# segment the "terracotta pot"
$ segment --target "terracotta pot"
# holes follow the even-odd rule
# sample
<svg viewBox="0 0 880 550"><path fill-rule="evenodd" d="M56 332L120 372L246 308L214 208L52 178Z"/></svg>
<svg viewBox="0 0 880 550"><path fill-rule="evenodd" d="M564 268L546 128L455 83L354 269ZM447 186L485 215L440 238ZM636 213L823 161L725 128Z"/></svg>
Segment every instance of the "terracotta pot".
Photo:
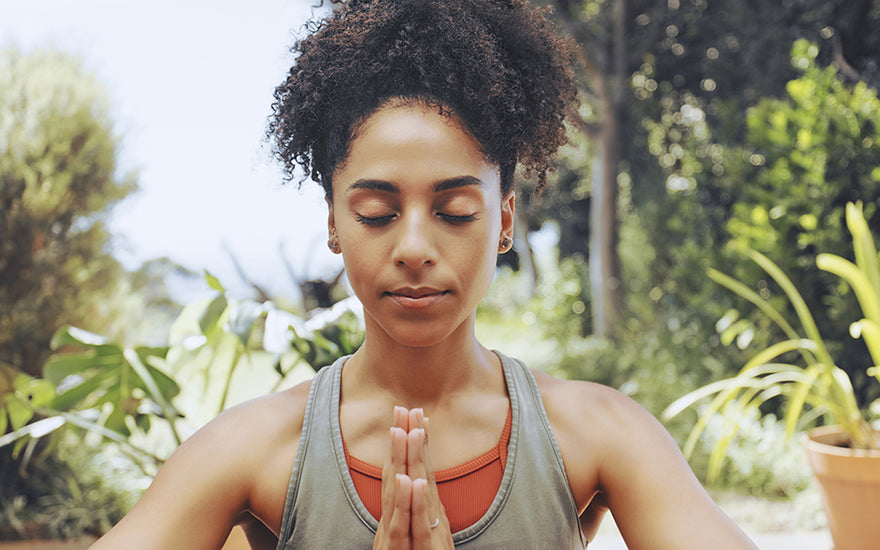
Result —
<svg viewBox="0 0 880 550"><path fill-rule="evenodd" d="M838 426L828 426L810 430L805 441L808 460L818 481L835 550L877 550L880 545L880 523L878 513L880 509L880 450L854 450L846 446L848 440Z"/></svg>

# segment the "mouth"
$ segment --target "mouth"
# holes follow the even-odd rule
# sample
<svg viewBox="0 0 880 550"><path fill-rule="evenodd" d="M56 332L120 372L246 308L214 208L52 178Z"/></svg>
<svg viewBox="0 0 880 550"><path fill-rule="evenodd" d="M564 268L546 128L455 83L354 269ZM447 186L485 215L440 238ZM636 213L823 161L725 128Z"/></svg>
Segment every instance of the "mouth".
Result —
<svg viewBox="0 0 880 550"><path fill-rule="evenodd" d="M449 294L449 290L443 290L427 287L420 287L416 288L408 287L393 290L384 294L397 304L405 309L416 310L425 309L434 305L443 300L444 297Z"/></svg>
<svg viewBox="0 0 880 550"><path fill-rule="evenodd" d="M392 296L399 296L416 299L436 295L444 294L449 291L446 291L430 287L402 287L385 293Z"/></svg>

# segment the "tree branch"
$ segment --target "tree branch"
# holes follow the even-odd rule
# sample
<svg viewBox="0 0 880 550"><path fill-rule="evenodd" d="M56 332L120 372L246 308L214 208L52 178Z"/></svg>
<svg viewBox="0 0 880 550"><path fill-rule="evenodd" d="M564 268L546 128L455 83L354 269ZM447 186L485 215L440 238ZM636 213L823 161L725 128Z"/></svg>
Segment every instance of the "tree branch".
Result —
<svg viewBox="0 0 880 550"><path fill-rule="evenodd" d="M237 273L242 280L256 291L258 295L257 302L263 302L270 301L271 299L269 294L257 283L249 278L228 243L224 242L223 245L224 250L230 258Z"/></svg>
<svg viewBox="0 0 880 550"><path fill-rule="evenodd" d="M839 33L835 32L832 39L833 57L833 62L840 72L848 78L857 82L859 81L863 81L864 79L860 73L846 61L843 52L842 44Z"/></svg>

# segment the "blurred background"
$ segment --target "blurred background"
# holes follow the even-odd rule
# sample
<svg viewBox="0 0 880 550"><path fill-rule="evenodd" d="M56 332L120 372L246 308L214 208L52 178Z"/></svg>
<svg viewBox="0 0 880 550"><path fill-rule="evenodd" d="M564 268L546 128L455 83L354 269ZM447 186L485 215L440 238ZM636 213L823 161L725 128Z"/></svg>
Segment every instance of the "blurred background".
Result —
<svg viewBox="0 0 880 550"><path fill-rule="evenodd" d="M292 385L359 345L363 333L358 305L347 292L341 262L326 249L326 209L316 184L284 185L263 137L274 91L292 62L287 48L333 7L305 0L130 2L106 0L0 0L0 539L97 536L121 517L176 445L219 411L242 400ZM850 286L816 265L822 252L856 260L845 205L860 202L869 233L880 237L880 2L873 0L557 0L546 2L560 28L574 40L581 107L547 191L535 197L531 181L522 179L515 250L501 258L495 283L478 314L481 341L557 376L597 381L621 389L661 418L688 452L692 466L724 508L751 532L822 530L827 523L798 438L785 436L787 401L770 395L737 413L734 434L723 415L709 416L701 438L687 443L700 407L662 415L677 398L714 381L734 376L754 354L791 335L757 301L822 345L851 382L853 399L868 422L877 421L880 387L869 348L850 325L867 315ZM752 251L772 260L804 297L798 308L780 280L756 263ZM796 432L824 422L822 406L809 400ZM741 284L745 292L710 276L712 268ZM816 322L814 333L804 327L804 308ZM721 467L710 468L713 450L724 457Z"/></svg>

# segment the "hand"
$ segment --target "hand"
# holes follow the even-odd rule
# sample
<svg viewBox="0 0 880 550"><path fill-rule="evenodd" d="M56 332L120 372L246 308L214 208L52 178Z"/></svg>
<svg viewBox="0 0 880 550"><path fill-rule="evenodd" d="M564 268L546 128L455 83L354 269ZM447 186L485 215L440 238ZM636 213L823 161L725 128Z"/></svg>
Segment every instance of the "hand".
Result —
<svg viewBox="0 0 880 550"><path fill-rule="evenodd" d="M408 410L402 407L394 407L394 423L390 431L391 450L383 470L382 489L382 516L373 545L374 549L432 550L454 548L448 520L438 494L430 461L427 432L429 422L421 409Z"/></svg>

